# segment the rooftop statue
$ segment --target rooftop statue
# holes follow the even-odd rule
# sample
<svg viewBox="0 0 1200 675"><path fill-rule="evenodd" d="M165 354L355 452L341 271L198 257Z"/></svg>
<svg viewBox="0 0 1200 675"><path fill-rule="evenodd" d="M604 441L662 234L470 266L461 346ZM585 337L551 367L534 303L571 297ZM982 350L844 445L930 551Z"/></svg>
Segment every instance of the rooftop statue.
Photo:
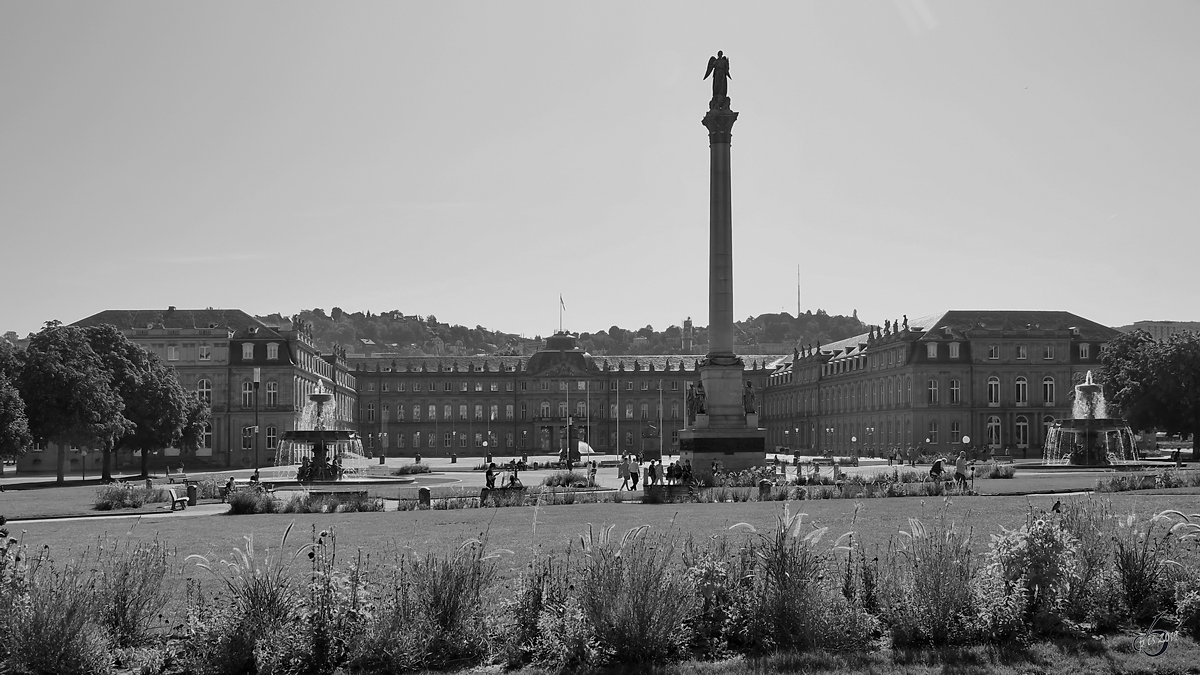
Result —
<svg viewBox="0 0 1200 675"><path fill-rule="evenodd" d="M713 79L713 97L710 103L710 108L727 108L729 100L727 93L727 80L730 79L728 58L724 56L722 51L718 51L717 55L710 58L704 79L712 75Z"/></svg>

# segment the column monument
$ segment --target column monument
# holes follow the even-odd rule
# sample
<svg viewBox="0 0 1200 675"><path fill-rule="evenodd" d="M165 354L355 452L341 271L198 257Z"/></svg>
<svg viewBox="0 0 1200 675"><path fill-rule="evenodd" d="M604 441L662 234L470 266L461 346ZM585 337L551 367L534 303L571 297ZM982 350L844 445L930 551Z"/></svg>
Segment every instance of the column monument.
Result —
<svg viewBox="0 0 1200 675"><path fill-rule="evenodd" d="M744 364L734 351L733 326L733 262L730 153L731 129L739 114L731 110L726 83L730 79L728 58L720 51L710 58L705 78L713 78L713 95L702 123L708 130L710 148L709 351L700 366L701 383L695 392L689 392L688 427L680 431L680 459L691 463L694 473L701 476L710 475L715 461L725 470L737 470L765 464L766 430L758 428L758 416L755 410L753 389L743 382Z"/></svg>

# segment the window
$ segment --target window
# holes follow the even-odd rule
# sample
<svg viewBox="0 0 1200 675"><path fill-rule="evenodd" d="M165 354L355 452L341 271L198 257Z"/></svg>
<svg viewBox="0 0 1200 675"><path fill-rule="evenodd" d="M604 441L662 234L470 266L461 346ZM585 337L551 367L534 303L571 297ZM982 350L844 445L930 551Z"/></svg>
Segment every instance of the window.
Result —
<svg viewBox="0 0 1200 675"><path fill-rule="evenodd" d="M169 361L178 361L180 357L179 356L179 345L167 345L166 349L167 359Z"/></svg>
<svg viewBox="0 0 1200 675"><path fill-rule="evenodd" d="M587 391L587 381L581 380L582 381L577 381L576 386L577 391Z"/></svg>
<svg viewBox="0 0 1200 675"><path fill-rule="evenodd" d="M279 345L276 343L267 343L267 360L277 360L279 357Z"/></svg>
<svg viewBox="0 0 1200 675"><path fill-rule="evenodd" d="M412 447L415 449L419 449L421 446L421 432L417 431L412 434Z"/></svg>
<svg viewBox="0 0 1200 675"><path fill-rule="evenodd" d="M629 431L625 431L625 445L631 447L633 444L633 434Z"/></svg>
<svg viewBox="0 0 1200 675"><path fill-rule="evenodd" d="M988 347L988 358L991 360L995 360L999 359L999 347L996 345L992 345Z"/></svg>
<svg viewBox="0 0 1200 675"><path fill-rule="evenodd" d="M474 421L483 421L483 404L476 404L474 407Z"/></svg>
<svg viewBox="0 0 1200 675"><path fill-rule="evenodd" d="M494 404L490 406L489 415L489 420L498 420L498 405Z"/></svg>
<svg viewBox="0 0 1200 675"><path fill-rule="evenodd" d="M679 404L676 402L671 404L671 419L675 420L679 419Z"/></svg>
<svg viewBox="0 0 1200 675"><path fill-rule="evenodd" d="M959 422L955 421L950 423L950 433L949 442L953 443L957 443L961 441L961 431Z"/></svg>
<svg viewBox="0 0 1200 675"><path fill-rule="evenodd" d="M443 447L448 448L452 448L452 433L446 432L443 437Z"/></svg>
<svg viewBox="0 0 1200 675"><path fill-rule="evenodd" d="M949 348L949 358L954 359L959 358L959 351L960 347L959 343L950 343Z"/></svg>
<svg viewBox="0 0 1200 675"><path fill-rule="evenodd" d="M505 391L508 392L513 392L514 390L513 382L512 381L508 381L505 385Z"/></svg>
<svg viewBox="0 0 1200 675"><path fill-rule="evenodd" d="M1026 416L1017 416L1015 423L1015 441L1018 447L1027 448L1029 444L1029 425Z"/></svg>
<svg viewBox="0 0 1200 675"><path fill-rule="evenodd" d="M433 422L437 420L436 414L437 406L434 404L430 404L427 411L428 415L428 421Z"/></svg>
<svg viewBox="0 0 1200 675"><path fill-rule="evenodd" d="M397 387L396 392L406 392L406 382L401 381L397 383ZM401 445L397 447L402 447Z"/></svg>
<svg viewBox="0 0 1200 675"><path fill-rule="evenodd" d="M401 404L396 405L396 421L400 422L405 420L405 407ZM396 447L402 447L401 445Z"/></svg>
<svg viewBox="0 0 1200 675"><path fill-rule="evenodd" d="M505 420L513 420L514 416L514 404L506 404L505 411Z"/></svg>
<svg viewBox="0 0 1200 675"><path fill-rule="evenodd" d="M678 391L679 387L679 382L676 380L672 380L671 383L670 387L671 391Z"/></svg>
<svg viewBox="0 0 1200 675"><path fill-rule="evenodd" d="M255 392L253 382L243 382L241 394L241 405L245 408L254 406L254 396Z"/></svg>
<svg viewBox="0 0 1200 675"><path fill-rule="evenodd" d="M200 401L211 404L212 384L210 380L206 379L200 379L197 383L197 395Z"/></svg>
<svg viewBox="0 0 1200 675"><path fill-rule="evenodd" d="M460 432L458 434L458 446L461 448L467 448L467 442L468 438L466 433Z"/></svg>
<svg viewBox="0 0 1200 675"><path fill-rule="evenodd" d="M644 419L649 419L648 404L642 403L640 406L641 419L646 420Z"/></svg>
<svg viewBox="0 0 1200 675"><path fill-rule="evenodd" d="M560 391L568 391L568 385L567 381L563 380L564 381L556 381L556 388Z"/></svg>
<svg viewBox="0 0 1200 675"><path fill-rule="evenodd" d="M462 392L467 392L469 387L468 383L465 381L461 381L459 384L459 391Z"/></svg>
<svg viewBox="0 0 1200 675"><path fill-rule="evenodd" d="M483 386L482 382L478 381L477 380L474 384L474 391L477 392L482 392L483 390Z"/></svg>
<svg viewBox="0 0 1200 675"><path fill-rule="evenodd" d="M419 392L422 390L421 383L419 382L414 382L412 387L412 391L415 393Z"/></svg>
<svg viewBox="0 0 1200 675"><path fill-rule="evenodd" d="M568 410L567 407L567 403L564 401L560 401L558 405L558 414L559 418L566 419Z"/></svg>
<svg viewBox="0 0 1200 675"><path fill-rule="evenodd" d="M1079 355L1080 359L1088 359L1090 355L1090 344L1079 344Z"/></svg>
<svg viewBox="0 0 1200 675"><path fill-rule="evenodd" d="M211 345L204 343L198 344L198 360L203 361L211 361Z"/></svg>
<svg viewBox="0 0 1200 675"><path fill-rule="evenodd" d="M936 343L931 343L926 346L927 352L927 358L931 360L936 359L938 350Z"/></svg>
<svg viewBox="0 0 1200 675"><path fill-rule="evenodd" d="M987 419L986 428L986 434L988 445L994 448L998 448L1001 443L1000 419L996 416L991 416Z"/></svg>
<svg viewBox="0 0 1200 675"><path fill-rule="evenodd" d="M1053 345L1046 345L1044 349L1044 360L1054 360L1054 349Z"/></svg>
<svg viewBox="0 0 1200 675"><path fill-rule="evenodd" d="M492 392L497 392L499 391L498 387L500 383L494 381L489 383L489 390Z"/></svg>
<svg viewBox="0 0 1200 675"><path fill-rule="evenodd" d="M468 418L468 410L467 405L463 404L458 405L458 419L461 421L466 421Z"/></svg>
<svg viewBox="0 0 1200 675"><path fill-rule="evenodd" d="M389 390L389 386L390 386L388 382L383 382L381 385L381 391L384 392L388 392Z"/></svg>
<svg viewBox="0 0 1200 675"><path fill-rule="evenodd" d="M421 406L418 404L414 404L412 407L412 422L420 422L421 416ZM414 443L414 447L419 447L419 441Z"/></svg>
<svg viewBox="0 0 1200 675"><path fill-rule="evenodd" d="M505 438L505 443L507 448L514 448L514 436L512 432L507 432Z"/></svg>
<svg viewBox="0 0 1200 675"><path fill-rule="evenodd" d="M938 444L938 437L939 427L937 421L931 421L928 426L927 437L929 444Z"/></svg>
<svg viewBox="0 0 1200 675"><path fill-rule="evenodd" d="M935 405L939 403L939 382L935 379L928 380L928 404Z"/></svg>
<svg viewBox="0 0 1200 675"><path fill-rule="evenodd" d="M1015 357L1019 360L1023 360L1027 359L1027 347L1024 345L1017 345L1016 350L1017 356Z"/></svg>
<svg viewBox="0 0 1200 675"><path fill-rule="evenodd" d="M277 382L266 382L266 407L275 407L278 402L278 394L279 386Z"/></svg>
<svg viewBox="0 0 1200 675"><path fill-rule="evenodd" d="M375 403L368 403L366 409L366 422L375 422Z"/></svg>
<svg viewBox="0 0 1200 675"><path fill-rule="evenodd" d="M1043 390L1043 399L1044 405L1053 405L1055 398L1055 383L1054 378L1050 376L1044 377L1042 382Z"/></svg>
<svg viewBox="0 0 1200 675"><path fill-rule="evenodd" d="M577 418L586 419L588 415L587 405L585 401L578 401L576 405L575 415Z"/></svg>
<svg viewBox="0 0 1200 675"><path fill-rule="evenodd" d="M550 403L547 401L542 401L539 407L539 416L542 418L550 418Z"/></svg>
<svg viewBox="0 0 1200 675"><path fill-rule="evenodd" d="M625 409L625 419L634 419L634 407L632 403L627 403Z"/></svg>
<svg viewBox="0 0 1200 675"><path fill-rule="evenodd" d="M427 436L427 442L428 448L432 449L436 447L436 437L434 433L428 433Z"/></svg>
<svg viewBox="0 0 1200 675"><path fill-rule="evenodd" d="M443 421L449 421L453 419L453 406L450 404L445 404L443 407Z"/></svg>
<svg viewBox="0 0 1200 675"><path fill-rule="evenodd" d="M957 379L952 379L950 382L950 404L959 404L961 401L961 381Z"/></svg>
<svg viewBox="0 0 1200 675"><path fill-rule="evenodd" d="M549 388L549 382L545 380L541 380L540 383L540 389L544 391L548 390Z"/></svg>
<svg viewBox="0 0 1200 675"><path fill-rule="evenodd" d="M1000 399L1000 383L999 378L995 376L990 376L987 381L987 388L988 404L994 406L999 405Z"/></svg>
<svg viewBox="0 0 1200 675"><path fill-rule="evenodd" d="M634 387L634 382L631 380L626 382L626 391L633 391Z"/></svg>
<svg viewBox="0 0 1200 675"><path fill-rule="evenodd" d="M641 390L644 391L648 391L649 389L649 382L647 381L642 381L641 384Z"/></svg>
<svg viewBox="0 0 1200 675"><path fill-rule="evenodd" d="M385 404L381 406L381 421L386 424L389 420L390 413L390 409L389 405Z"/></svg>
<svg viewBox="0 0 1200 675"><path fill-rule="evenodd" d="M474 434L474 446L477 448L482 447L483 439L483 434L478 432Z"/></svg>
<svg viewBox="0 0 1200 675"><path fill-rule="evenodd" d="M527 419L527 404L522 401L520 409L520 419L523 421Z"/></svg>
<svg viewBox="0 0 1200 675"><path fill-rule="evenodd" d="M213 434L211 424L205 422L201 434L201 448L212 450Z"/></svg>
<svg viewBox="0 0 1200 675"><path fill-rule="evenodd" d="M619 381L615 380L614 380L610 382L610 390L613 391L617 391L619 387Z"/></svg>
<svg viewBox="0 0 1200 675"><path fill-rule="evenodd" d="M244 426L242 429L242 450L248 451L254 449L254 426Z"/></svg>
<svg viewBox="0 0 1200 675"><path fill-rule="evenodd" d="M452 392L453 390L453 383L448 381L443 383L443 391L446 392Z"/></svg>
<svg viewBox="0 0 1200 675"><path fill-rule="evenodd" d="M278 443L278 430L276 426L272 425L266 427L266 450L276 450Z"/></svg>
<svg viewBox="0 0 1200 675"><path fill-rule="evenodd" d="M612 419L618 419L618 406L615 404L610 404L610 408L609 417Z"/></svg>

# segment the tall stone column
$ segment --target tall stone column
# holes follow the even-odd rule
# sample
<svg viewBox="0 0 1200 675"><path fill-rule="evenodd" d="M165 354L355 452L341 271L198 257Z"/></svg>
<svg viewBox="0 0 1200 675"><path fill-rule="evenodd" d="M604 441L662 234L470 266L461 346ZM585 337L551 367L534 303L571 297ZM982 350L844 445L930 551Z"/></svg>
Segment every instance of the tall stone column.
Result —
<svg viewBox="0 0 1200 675"><path fill-rule="evenodd" d="M709 352L700 366L700 377L704 390L703 403L696 408L695 425L680 431L681 460L691 465L695 474L702 477L709 475L715 465L725 470L738 470L765 463L765 429L758 428L757 414L750 413L743 380L744 364L734 351L732 214L730 153L731 129L739 114L730 109L730 100L727 95L728 59L719 51L709 62L709 74L714 76L712 101L702 122L709 132L710 154Z"/></svg>

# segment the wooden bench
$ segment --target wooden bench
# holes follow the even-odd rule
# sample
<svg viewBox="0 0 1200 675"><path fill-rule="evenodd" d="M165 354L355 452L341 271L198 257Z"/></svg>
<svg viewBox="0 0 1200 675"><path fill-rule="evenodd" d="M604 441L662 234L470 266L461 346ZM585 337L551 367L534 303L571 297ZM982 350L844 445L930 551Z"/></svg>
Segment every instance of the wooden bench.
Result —
<svg viewBox="0 0 1200 675"><path fill-rule="evenodd" d="M180 498L172 487L167 489L171 502L171 510L175 512L177 504L182 510L185 510L188 504L188 498L185 496Z"/></svg>
<svg viewBox="0 0 1200 675"><path fill-rule="evenodd" d="M1006 463L1010 464L1014 463L1014 458L1010 455L999 455L997 456L993 456L993 461L1000 463Z"/></svg>

